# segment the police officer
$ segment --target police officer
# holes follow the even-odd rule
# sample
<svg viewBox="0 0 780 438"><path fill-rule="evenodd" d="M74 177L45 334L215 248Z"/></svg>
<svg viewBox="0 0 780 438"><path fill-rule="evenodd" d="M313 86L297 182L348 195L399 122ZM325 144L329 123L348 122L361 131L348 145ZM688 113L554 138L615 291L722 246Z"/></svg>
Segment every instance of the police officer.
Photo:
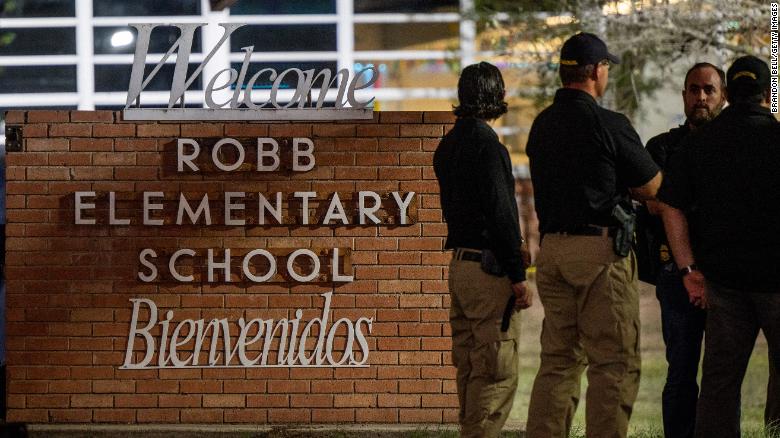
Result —
<svg viewBox="0 0 780 438"><path fill-rule="evenodd" d="M653 198L661 180L660 172L625 116L600 107L596 101L606 90L610 64L620 60L608 52L605 43L593 34L580 33L566 40L561 50L559 71L563 87L557 91L552 105L539 114L532 126L527 145L542 243L537 262L537 286L545 313L541 338L541 364L533 386L528 416L526 437L567 437L579 399L581 375L587 365L586 425L588 437L625 437L632 408L638 389L640 369L638 287L634 254L627 247L633 234L629 193L644 200Z"/></svg>
<svg viewBox="0 0 780 438"><path fill-rule="evenodd" d="M698 393L697 377L706 317L705 311L690 302L679 271L671 257L663 225L659 216L653 216L652 221L656 246L654 253L660 266L656 280L656 294L660 304L663 337L666 347L666 357L668 364L667 377L662 396L664 432L667 438L688 438L693 436L695 422ZM686 119L684 124L649 140L646 148L660 168L665 168L669 157L678 150L684 138L692 131L708 122L718 115L725 103L725 73L713 64L702 62L691 67L686 74L682 94ZM658 208L655 201L648 201L647 206L651 213L657 214Z"/></svg>
<svg viewBox="0 0 780 438"><path fill-rule="evenodd" d="M434 169L439 182L442 208L449 231L445 247L455 251L449 267L449 285L451 297L450 317L453 345L453 361L457 369L457 385L460 409L459 418L462 437L497 437L510 413L517 386L519 319L514 307L523 308L531 306L531 296L526 286L525 268L520 249L522 244L509 154L487 122L506 113L508 105L504 101L504 82L498 69L488 62L467 66L462 72L458 85L459 104L454 110L457 120L453 128L443 138L434 155Z"/></svg>
<svg viewBox="0 0 780 438"><path fill-rule="evenodd" d="M740 437L740 395L741 385L758 332L762 329L769 345L770 382L768 386L765 419L767 425L780 422L780 387L777 376L780 359L780 191L780 125L768 109L770 98L770 76L767 64L753 55L736 59L727 72L727 94L730 105L703 129L692 132L667 166L667 176L659 193L664 223L676 264L680 270L691 301L707 309L705 347L701 390L697 406L695 437Z"/></svg>

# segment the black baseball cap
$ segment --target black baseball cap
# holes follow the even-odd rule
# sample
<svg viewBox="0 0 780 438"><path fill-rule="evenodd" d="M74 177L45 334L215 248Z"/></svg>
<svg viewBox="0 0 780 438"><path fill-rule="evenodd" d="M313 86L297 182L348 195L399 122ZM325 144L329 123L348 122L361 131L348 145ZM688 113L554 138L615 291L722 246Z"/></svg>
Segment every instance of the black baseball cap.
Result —
<svg viewBox="0 0 780 438"><path fill-rule="evenodd" d="M569 38L563 45L560 54L560 65L580 66L596 64L606 59L615 64L620 64L620 58L608 52L606 44L599 38L595 35L591 33L581 32Z"/></svg>
<svg viewBox="0 0 780 438"><path fill-rule="evenodd" d="M736 92L741 95L751 95L760 94L770 87L770 74L768 66L764 61L754 56L747 55L739 58L732 64L727 73L727 87L730 92Z"/></svg>

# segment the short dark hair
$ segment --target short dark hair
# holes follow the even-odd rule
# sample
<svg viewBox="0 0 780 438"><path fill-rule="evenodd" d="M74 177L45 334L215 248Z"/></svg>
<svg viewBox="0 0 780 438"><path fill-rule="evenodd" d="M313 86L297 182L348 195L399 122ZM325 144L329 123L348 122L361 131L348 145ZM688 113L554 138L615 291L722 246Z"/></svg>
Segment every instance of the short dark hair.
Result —
<svg viewBox="0 0 780 438"><path fill-rule="evenodd" d="M459 105L453 108L453 113L459 117L473 117L486 120L496 119L507 112L508 104L504 101L505 93L505 85L501 74L497 67L487 62L482 62L467 66L461 73L458 84L458 93Z"/></svg>
<svg viewBox="0 0 780 438"><path fill-rule="evenodd" d="M572 83L581 83L586 81L593 73L593 71L596 67L593 63L588 65L560 65L559 70L560 79L563 85L568 85Z"/></svg>
<svg viewBox="0 0 780 438"><path fill-rule="evenodd" d="M687 72L685 76L684 83L684 89L687 89L687 84L690 74L696 70L704 68L711 68L715 70L719 77L721 82L721 89L725 88L726 84L726 75L724 71L720 68L710 63L706 62L700 62L693 65Z"/></svg>

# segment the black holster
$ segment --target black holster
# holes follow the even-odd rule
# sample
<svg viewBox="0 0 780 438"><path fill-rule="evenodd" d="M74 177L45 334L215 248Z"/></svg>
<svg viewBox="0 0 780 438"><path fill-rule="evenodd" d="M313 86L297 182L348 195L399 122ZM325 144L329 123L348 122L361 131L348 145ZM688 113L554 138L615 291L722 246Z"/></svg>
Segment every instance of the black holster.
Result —
<svg viewBox="0 0 780 438"><path fill-rule="evenodd" d="M508 301L506 305L502 316L501 327L501 332L507 332L509 328L511 320L512 314L513 316L516 301L516 297L513 290L512 296L511 294Z"/></svg>
<svg viewBox="0 0 780 438"><path fill-rule="evenodd" d="M501 277L505 276L507 273L496 258L494 253L488 249L483 249L481 253L481 269L486 273L490 275Z"/></svg>
<svg viewBox="0 0 780 438"><path fill-rule="evenodd" d="M617 229L613 241L613 249L616 255L623 257L629 256L634 239L636 224L636 214L632 211L625 209L619 204L612 209L612 218L616 220L617 224Z"/></svg>

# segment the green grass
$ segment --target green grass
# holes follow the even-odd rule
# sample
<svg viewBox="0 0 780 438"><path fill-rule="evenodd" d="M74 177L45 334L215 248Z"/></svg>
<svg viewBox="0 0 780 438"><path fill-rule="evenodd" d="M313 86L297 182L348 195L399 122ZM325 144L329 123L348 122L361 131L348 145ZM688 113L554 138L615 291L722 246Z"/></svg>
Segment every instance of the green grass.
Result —
<svg viewBox="0 0 780 438"><path fill-rule="evenodd" d="M640 307L642 326L642 372L639 392L630 424L630 436L638 438L663 437L661 409L661 396L666 374L665 351L661 333L660 309L652 286L641 284ZM780 432L764 433L763 419L768 375L768 361L766 340L761 335L754 349L742 389L742 423L743 437L766 438L780 438ZM539 365L539 340L543 310L537 296L533 308L524 312L521 325L521 345L520 380L510 420L516 422L526 422L529 399L534 377ZM584 391L575 418L571 434L576 437L584 436ZM583 374L583 392L587 383Z"/></svg>
<svg viewBox="0 0 780 438"><path fill-rule="evenodd" d="M459 438L459 433L455 431L424 430L417 430L419 431L414 431L405 436L407 436L410 438Z"/></svg>

